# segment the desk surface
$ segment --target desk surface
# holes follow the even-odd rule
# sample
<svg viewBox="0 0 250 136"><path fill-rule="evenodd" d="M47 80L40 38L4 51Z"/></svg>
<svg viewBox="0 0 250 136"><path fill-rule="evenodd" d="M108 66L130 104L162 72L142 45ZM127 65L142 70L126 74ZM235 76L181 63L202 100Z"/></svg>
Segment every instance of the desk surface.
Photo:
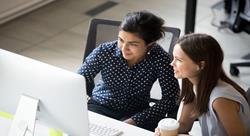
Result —
<svg viewBox="0 0 250 136"><path fill-rule="evenodd" d="M124 133L120 136L131 136L136 135L141 136L154 136L154 133L150 131L122 122L105 116L89 111L88 113L89 119L90 122L93 123L109 127L121 130ZM11 124L11 120L9 119L1 118L0 116L0 135L7 135L9 128ZM201 135L200 131L200 127L198 123L199 122L196 122L193 127L190 133L193 136L199 136ZM38 134L44 136L49 135L45 132L47 132L48 128L43 126L39 126L40 129L37 129L35 135Z"/></svg>
<svg viewBox="0 0 250 136"><path fill-rule="evenodd" d="M89 111L89 120L92 124L93 123L106 126L109 127L121 130L123 132L122 136L131 136L135 135L142 136L154 136L154 133L150 131L144 129L131 125L128 124L114 119L101 115L93 112Z"/></svg>
<svg viewBox="0 0 250 136"><path fill-rule="evenodd" d="M108 117L101 115L90 111L88 112L89 120L92 123L118 129L124 132L123 133L121 136L131 136L135 135L144 136L153 136L154 134L153 132L125 123ZM0 117L0 135L7 135L12 121L11 119L5 119L7 118ZM48 129L49 128L41 125L37 124L36 124L37 129L38 127L40 128L35 130L35 136L49 136Z"/></svg>
<svg viewBox="0 0 250 136"><path fill-rule="evenodd" d="M120 136L131 136L136 135L141 136L154 136L154 133L150 131L125 123L108 117L101 115L90 111L88 112L89 120L92 124L93 123L109 127L121 130L124 133ZM192 129L189 134L193 136L201 136L201 133L199 123L196 121L194 124Z"/></svg>

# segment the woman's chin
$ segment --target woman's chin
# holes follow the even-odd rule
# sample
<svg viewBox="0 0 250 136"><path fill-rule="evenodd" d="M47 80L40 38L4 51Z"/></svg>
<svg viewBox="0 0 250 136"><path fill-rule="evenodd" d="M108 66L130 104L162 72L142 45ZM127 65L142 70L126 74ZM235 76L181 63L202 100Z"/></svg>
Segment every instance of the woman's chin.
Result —
<svg viewBox="0 0 250 136"><path fill-rule="evenodd" d="M130 57L130 55L128 54L124 54L123 57L129 59Z"/></svg>
<svg viewBox="0 0 250 136"><path fill-rule="evenodd" d="M130 60L132 58L128 55L123 55L123 58L127 60Z"/></svg>

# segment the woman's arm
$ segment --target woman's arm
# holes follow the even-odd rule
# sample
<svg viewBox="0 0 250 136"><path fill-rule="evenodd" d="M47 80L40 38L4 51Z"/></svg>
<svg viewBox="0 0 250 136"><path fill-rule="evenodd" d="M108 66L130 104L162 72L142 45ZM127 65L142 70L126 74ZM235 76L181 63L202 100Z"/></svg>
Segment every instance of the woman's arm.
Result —
<svg viewBox="0 0 250 136"><path fill-rule="evenodd" d="M102 44L96 48L90 53L82 64L77 72L79 74L85 77L86 81L87 88L87 92L88 96L92 97L92 91L95 85L94 83L94 79L96 75L100 72L103 61L103 58L101 57L100 56L105 53L103 49L103 44Z"/></svg>
<svg viewBox="0 0 250 136"><path fill-rule="evenodd" d="M224 98L216 98L218 99L214 100L213 105L212 103L213 108L217 114L217 115L219 119L226 131L228 135L229 136L246 136L247 134L246 128L245 128L243 123L240 117L239 112L240 108L240 104L238 102Z"/></svg>
<svg viewBox="0 0 250 136"><path fill-rule="evenodd" d="M180 125L179 129L179 133L184 134L188 134L188 133L192 128L194 122L196 118L196 116L195 118L192 114L194 108L194 104L192 103L188 103L190 104L183 104L183 108L182 108L180 117L178 121L179 121Z"/></svg>
<svg viewBox="0 0 250 136"><path fill-rule="evenodd" d="M193 103L185 104L183 102L183 100L179 106L183 108L179 108L179 109L181 113L180 117L178 121L179 121L180 126L179 128L179 132L177 133L182 134L188 134L188 133L191 129L193 125L193 123L196 118L191 116L192 111L194 108L194 107ZM159 128L156 128L155 131L155 136L160 136L160 132ZM176 118L178 119L178 117Z"/></svg>

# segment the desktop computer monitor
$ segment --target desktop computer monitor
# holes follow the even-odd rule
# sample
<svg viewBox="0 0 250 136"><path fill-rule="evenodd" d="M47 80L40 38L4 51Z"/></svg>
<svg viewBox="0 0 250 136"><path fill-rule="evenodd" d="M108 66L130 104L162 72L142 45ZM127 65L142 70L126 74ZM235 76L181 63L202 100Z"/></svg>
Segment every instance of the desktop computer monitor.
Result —
<svg viewBox="0 0 250 136"><path fill-rule="evenodd" d="M15 114L21 95L27 95L39 100L37 113L36 116L37 122L52 128L58 129L72 136L88 136L88 117L86 91L85 86L85 82L84 77L75 73L58 68L35 60L0 49L0 110L11 114Z"/></svg>

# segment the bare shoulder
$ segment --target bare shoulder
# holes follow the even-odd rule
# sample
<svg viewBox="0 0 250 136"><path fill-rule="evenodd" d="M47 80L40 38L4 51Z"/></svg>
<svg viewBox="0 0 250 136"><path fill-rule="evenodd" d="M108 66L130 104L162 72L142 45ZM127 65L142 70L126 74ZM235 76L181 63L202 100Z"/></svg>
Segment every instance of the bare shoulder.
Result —
<svg viewBox="0 0 250 136"><path fill-rule="evenodd" d="M240 107L240 104L236 101L229 99L221 97L219 98L218 98L214 100L212 105L214 109L214 110L218 112L219 111L232 111L236 110L234 111L239 111Z"/></svg>
<svg viewBox="0 0 250 136"><path fill-rule="evenodd" d="M221 97L214 100L212 105L221 123L225 129L228 135L233 136L243 136L247 135L247 132L243 122L242 121L242 120L239 113L240 109L240 103L239 103L236 101Z"/></svg>

